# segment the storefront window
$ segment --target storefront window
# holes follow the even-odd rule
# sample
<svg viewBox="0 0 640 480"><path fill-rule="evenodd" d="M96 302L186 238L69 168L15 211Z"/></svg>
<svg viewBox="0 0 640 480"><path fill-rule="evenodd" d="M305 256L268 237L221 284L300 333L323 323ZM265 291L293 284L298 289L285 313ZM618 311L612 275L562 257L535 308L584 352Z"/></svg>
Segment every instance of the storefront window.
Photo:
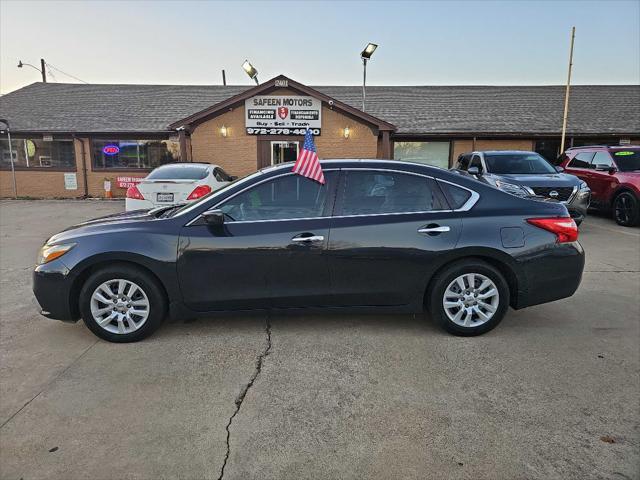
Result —
<svg viewBox="0 0 640 480"><path fill-rule="evenodd" d="M12 151L14 167L19 168L52 168L75 169L76 164L73 140L57 140L46 141L41 138L17 138L12 136ZM0 140L0 165L3 170L11 167L9 143L5 137Z"/></svg>
<svg viewBox="0 0 640 480"><path fill-rule="evenodd" d="M428 142L408 141L404 142L394 141L394 159L422 163L447 169L449 166L450 142Z"/></svg>
<svg viewBox="0 0 640 480"><path fill-rule="evenodd" d="M167 163L180 161L180 153L179 142L171 140L157 139L159 140L93 140L93 168L128 169L152 169Z"/></svg>

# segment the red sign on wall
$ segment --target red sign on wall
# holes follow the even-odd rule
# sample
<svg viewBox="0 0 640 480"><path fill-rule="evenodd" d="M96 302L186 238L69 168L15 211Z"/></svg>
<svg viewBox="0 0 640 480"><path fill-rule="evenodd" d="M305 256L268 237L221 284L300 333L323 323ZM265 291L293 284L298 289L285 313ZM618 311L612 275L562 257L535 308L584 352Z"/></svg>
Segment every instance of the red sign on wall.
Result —
<svg viewBox="0 0 640 480"><path fill-rule="evenodd" d="M116 184L118 188L128 188L139 183L143 180L144 177L117 176L119 177L116 177Z"/></svg>

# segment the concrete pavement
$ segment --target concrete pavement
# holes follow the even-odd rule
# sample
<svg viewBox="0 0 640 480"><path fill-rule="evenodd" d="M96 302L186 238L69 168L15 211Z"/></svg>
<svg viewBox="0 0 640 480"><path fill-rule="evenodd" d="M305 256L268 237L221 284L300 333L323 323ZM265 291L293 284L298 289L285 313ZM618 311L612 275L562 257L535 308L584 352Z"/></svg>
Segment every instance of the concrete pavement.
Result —
<svg viewBox="0 0 640 480"><path fill-rule="evenodd" d="M47 236L73 223L123 209L122 202L86 201L4 201L0 203L0 395L0 478L57 478L74 479L219 478L224 464L224 479L373 478L505 478L640 478L640 301L640 229L623 229L606 217L590 216L581 229L581 241L588 255L582 286L573 298L510 313L497 329L479 338L452 338L421 317L390 315L291 316L205 319L193 322L167 324L151 338L136 344L116 345L97 340L82 324L65 324L40 318L31 302L30 273L37 249Z"/></svg>

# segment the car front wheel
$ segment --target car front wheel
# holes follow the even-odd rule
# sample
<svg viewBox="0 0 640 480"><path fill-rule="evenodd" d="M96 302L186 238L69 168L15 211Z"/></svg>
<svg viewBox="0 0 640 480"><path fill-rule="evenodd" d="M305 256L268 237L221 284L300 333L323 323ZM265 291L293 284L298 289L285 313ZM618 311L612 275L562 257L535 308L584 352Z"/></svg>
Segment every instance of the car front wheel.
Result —
<svg viewBox="0 0 640 480"><path fill-rule="evenodd" d="M503 318L508 308L509 302L509 286L501 273L494 267L480 260L473 260L469 259L456 262L445 268L436 276L433 282L429 299L429 310L432 316L445 330L456 335L465 336L479 335L493 329Z"/></svg>
<svg viewBox="0 0 640 480"><path fill-rule="evenodd" d="M138 341L148 336L160 326L166 314L166 302L162 288L152 276L143 271L128 265L115 265L97 271L88 278L81 290L79 300L80 311L84 322L93 333L104 340L121 343Z"/></svg>
<svg viewBox="0 0 640 480"><path fill-rule="evenodd" d="M634 226L640 223L640 203L633 193L629 192L622 192L614 198L613 208L614 218L619 225L626 226Z"/></svg>

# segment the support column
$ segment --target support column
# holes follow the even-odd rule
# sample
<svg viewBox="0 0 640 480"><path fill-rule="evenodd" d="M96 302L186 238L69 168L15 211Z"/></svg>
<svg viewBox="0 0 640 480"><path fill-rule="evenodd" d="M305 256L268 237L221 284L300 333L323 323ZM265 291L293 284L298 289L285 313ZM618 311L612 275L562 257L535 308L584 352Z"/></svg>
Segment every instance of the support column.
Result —
<svg viewBox="0 0 640 480"><path fill-rule="evenodd" d="M189 161L189 157L188 153L187 142L186 132L185 129L181 129L178 134L179 138L180 152L180 160L181 162L185 162Z"/></svg>
<svg viewBox="0 0 640 480"><path fill-rule="evenodd" d="M382 132L382 150L383 158L386 159L390 159L392 158L391 147L390 136L390 132L386 130Z"/></svg>

